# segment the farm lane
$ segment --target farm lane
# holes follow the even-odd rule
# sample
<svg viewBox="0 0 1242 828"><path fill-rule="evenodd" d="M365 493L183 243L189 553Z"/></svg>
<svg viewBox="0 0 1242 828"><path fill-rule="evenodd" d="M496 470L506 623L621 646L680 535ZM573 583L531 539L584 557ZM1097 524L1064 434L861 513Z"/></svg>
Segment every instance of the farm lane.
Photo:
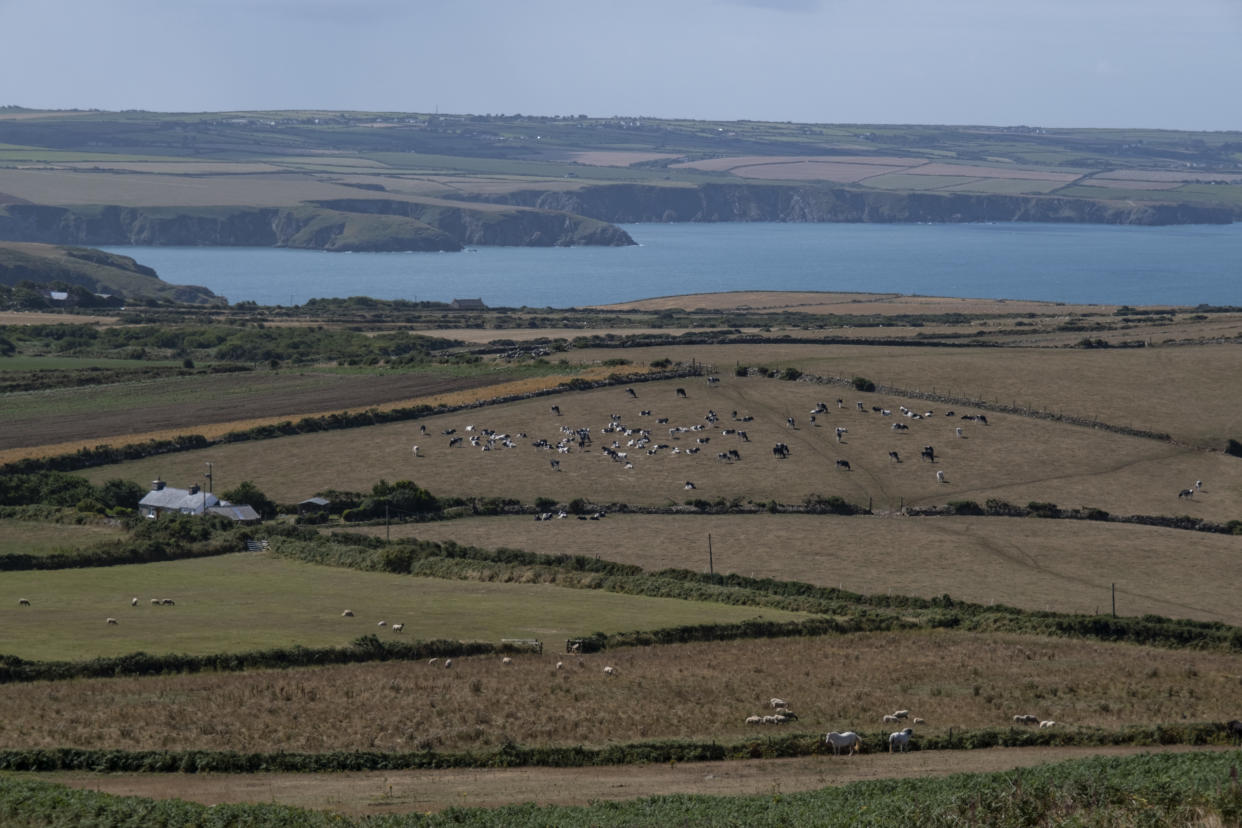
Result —
<svg viewBox="0 0 1242 828"><path fill-rule="evenodd" d="M518 768L315 774L110 774L66 773L14 774L116 795L182 799L208 804L254 802L269 802L357 815L441 811L451 807L495 807L529 801L544 805L585 805L598 800L620 801L656 795L681 794L725 796L799 792L869 780L942 777L957 773L989 773L1089 757L1229 750L1225 747L1162 746L1158 747L1083 747L1001 748L965 751L914 751L906 754L866 753L848 758L825 756L718 762L612 766L605 768Z"/></svg>

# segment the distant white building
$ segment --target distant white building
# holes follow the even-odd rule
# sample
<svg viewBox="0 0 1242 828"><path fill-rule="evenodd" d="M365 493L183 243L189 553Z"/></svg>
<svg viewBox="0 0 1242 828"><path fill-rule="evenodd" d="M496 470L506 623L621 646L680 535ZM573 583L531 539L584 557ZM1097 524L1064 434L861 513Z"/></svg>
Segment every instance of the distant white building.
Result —
<svg viewBox="0 0 1242 828"><path fill-rule="evenodd" d="M168 487L164 481L158 479L152 482L152 488L139 502L138 509L140 516L150 519L154 519L165 513L171 513L198 515L219 514L242 523L259 522L260 517L251 506L242 504L233 504L221 500L212 493L206 491L196 484L187 489Z"/></svg>

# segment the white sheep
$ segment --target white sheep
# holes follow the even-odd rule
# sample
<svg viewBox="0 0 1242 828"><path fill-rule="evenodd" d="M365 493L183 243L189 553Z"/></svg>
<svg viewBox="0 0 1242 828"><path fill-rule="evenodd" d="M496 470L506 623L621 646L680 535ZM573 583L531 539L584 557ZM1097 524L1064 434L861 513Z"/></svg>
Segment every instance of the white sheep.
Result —
<svg viewBox="0 0 1242 828"><path fill-rule="evenodd" d="M399 633L403 631L404 627L404 623L395 623L391 625L391 630L394 632Z"/></svg>
<svg viewBox="0 0 1242 828"><path fill-rule="evenodd" d="M556 664L555 669L560 670L563 668L563 662L559 661Z"/></svg>
<svg viewBox="0 0 1242 828"><path fill-rule="evenodd" d="M444 666L446 669L451 668L452 664L452 659L446 659L444 663Z"/></svg>
<svg viewBox="0 0 1242 828"><path fill-rule="evenodd" d="M138 605L139 601L140 600L136 597L132 597L131 600L131 606L135 607Z"/></svg>
<svg viewBox="0 0 1242 828"><path fill-rule="evenodd" d="M346 609L341 613L342 617L354 617L354 613L351 609Z"/></svg>
<svg viewBox="0 0 1242 828"><path fill-rule="evenodd" d="M30 606L31 602L25 598L19 598L19 606Z"/></svg>
<svg viewBox="0 0 1242 828"><path fill-rule="evenodd" d="M899 720L895 715L887 714L882 717L882 723L897 723Z"/></svg>
<svg viewBox="0 0 1242 828"><path fill-rule="evenodd" d="M502 664L505 665L511 665L512 663L512 658L507 656L502 659Z"/></svg>
<svg viewBox="0 0 1242 828"><path fill-rule="evenodd" d="M756 715L752 715L745 719L745 723L749 725L761 724L763 720L760 716Z"/></svg>
<svg viewBox="0 0 1242 828"><path fill-rule="evenodd" d="M612 676L610 675L615 675L616 671L614 667L610 666L605 666L602 671L607 675Z"/></svg>
<svg viewBox="0 0 1242 828"><path fill-rule="evenodd" d="M786 701L782 699L774 697L770 699L770 704L771 708L775 709L787 707L788 705Z"/></svg>
<svg viewBox="0 0 1242 828"><path fill-rule="evenodd" d="M431 666L438 664L439 660L438 658L432 658L428 660L428 665Z"/></svg>
<svg viewBox="0 0 1242 828"><path fill-rule="evenodd" d="M1039 728L1050 728L1055 726L1056 722L1051 720L1039 721Z"/></svg>
<svg viewBox="0 0 1242 828"><path fill-rule="evenodd" d="M106 619L106 623L110 625L117 625L119 621L115 618L110 617Z"/></svg>
<svg viewBox="0 0 1242 828"><path fill-rule="evenodd" d="M382 620L376 623L378 627L383 627L387 626L386 621Z"/></svg>
<svg viewBox="0 0 1242 828"><path fill-rule="evenodd" d="M160 605L161 601L160 599L156 598L152 598L149 602L153 605Z"/></svg>
<svg viewBox="0 0 1242 828"><path fill-rule="evenodd" d="M918 725L925 724L925 719L918 717L914 717L911 723Z"/></svg>
<svg viewBox="0 0 1242 828"><path fill-rule="evenodd" d="M936 478L938 482L943 483L945 482L945 475L943 470L936 470Z"/></svg>
<svg viewBox="0 0 1242 828"><path fill-rule="evenodd" d="M910 710L896 710L893 715L897 718L900 719L908 718Z"/></svg>

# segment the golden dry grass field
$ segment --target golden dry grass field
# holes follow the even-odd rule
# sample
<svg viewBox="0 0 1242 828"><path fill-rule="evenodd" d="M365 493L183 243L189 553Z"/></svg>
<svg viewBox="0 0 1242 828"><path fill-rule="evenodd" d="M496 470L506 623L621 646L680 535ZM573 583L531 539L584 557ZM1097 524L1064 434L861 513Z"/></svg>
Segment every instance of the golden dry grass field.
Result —
<svg viewBox="0 0 1242 828"><path fill-rule="evenodd" d="M868 753L880 750L877 736L892 729L880 717L901 708L926 721L914 733L946 734L949 729L1008 728L1016 714L1031 714L1071 732L1168 722L1223 721L1236 716L1242 655L1004 634L987 634L940 630L702 643L626 648L577 657L553 652L513 656L508 666L497 655L454 658L452 668L426 662L387 662L237 673L76 680L72 682L0 685L0 747L113 747L131 750L233 750L245 752L359 750L399 751L493 749L509 741L524 745L598 746L655 739L716 740L724 744L762 736L852 729L863 734ZM799 718L784 725L747 725L746 717L772 712L770 697L783 698Z"/></svg>
<svg viewBox="0 0 1242 828"><path fill-rule="evenodd" d="M959 419L969 408L946 417L946 406L810 383L724 376L717 386L690 380L638 384L633 398L620 386L429 417L421 421L220 446L89 470L86 475L96 482L119 476L145 484L157 477L183 487L199 478L207 462L213 463L218 487L227 488L248 479L279 502L294 503L327 489L368 491L376 481L410 479L439 496L515 498L529 504L536 496L649 506L672 506L693 498L800 504L808 495L838 496L881 513L960 500L1056 503L1065 508L1094 507L1116 514L1184 514L1223 522L1239 516L1242 464L1222 453L1015 415L989 414L987 425ZM565 453L533 447L542 438L551 446L566 436L562 429L590 428L593 442L583 450L574 445ZM513 447L472 445L485 428L508 436ZM916 420L899 414L902 406L935 414ZM789 445L790 457L780 461L771 451L777 441ZM919 460L924 445L935 447L936 463ZM829 406L812 425L809 414L819 401ZM628 456L614 460L602 450L613 444ZM1178 496L1198 480L1205 482L1192 498ZM651 430L651 444L638 446L640 428ZM605 434L615 413L622 428ZM745 429L749 442L724 430ZM710 410L719 416L714 426L704 421ZM741 459L719 459L733 449ZM724 353L705 348L704 358Z"/></svg>
<svg viewBox="0 0 1242 828"><path fill-rule="evenodd" d="M708 572L708 535L714 572L805 582L868 595L913 595L928 598L949 594L955 599L987 605L997 603L1028 609L1091 614L1111 611L1111 586L1116 585L1118 614L1129 616L1148 614L1242 625L1242 610L1236 598L1242 591L1242 568L1237 567L1238 543L1236 537L1138 525L1077 521L1050 521L1036 518L898 517L757 514L753 515L613 515L602 521L557 520L540 523L524 517L492 517L390 527L391 537L454 542L486 548L509 547L545 553L587 555L637 565L651 571L671 568ZM383 526L356 530L384 536Z"/></svg>

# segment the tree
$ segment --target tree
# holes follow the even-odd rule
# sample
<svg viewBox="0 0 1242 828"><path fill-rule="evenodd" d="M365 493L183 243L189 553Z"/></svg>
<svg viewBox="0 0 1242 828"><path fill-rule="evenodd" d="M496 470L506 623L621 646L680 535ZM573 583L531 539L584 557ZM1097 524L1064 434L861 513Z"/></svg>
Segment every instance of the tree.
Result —
<svg viewBox="0 0 1242 828"><path fill-rule="evenodd" d="M277 513L277 504L269 498L250 481L244 481L236 487L222 494L222 499L235 504L251 506L262 519L266 520L274 518Z"/></svg>
<svg viewBox="0 0 1242 828"><path fill-rule="evenodd" d="M107 481L99 488L98 499L105 508L136 509L139 502L145 494L144 488L133 481L119 478L115 478Z"/></svg>

